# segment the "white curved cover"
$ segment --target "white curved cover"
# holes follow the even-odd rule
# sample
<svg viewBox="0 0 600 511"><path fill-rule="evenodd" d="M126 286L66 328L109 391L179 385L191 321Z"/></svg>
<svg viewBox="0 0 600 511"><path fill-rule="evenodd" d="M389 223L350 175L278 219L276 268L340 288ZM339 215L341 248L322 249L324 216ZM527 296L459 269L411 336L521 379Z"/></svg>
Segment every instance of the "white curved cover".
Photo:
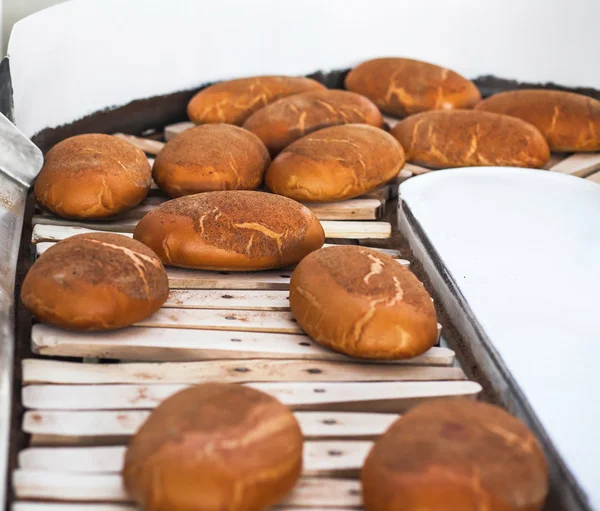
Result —
<svg viewBox="0 0 600 511"><path fill-rule="evenodd" d="M400 194L466 299L468 304L544 427L557 450L589 498L593 508L600 508L600 473L596 463L600 456L600 400L597 393L600 382L600 334L598 326L598 307L600 303L600 186L582 179L544 171L508 168L470 168L434 172L411 179L400 186Z"/></svg>
<svg viewBox="0 0 600 511"><path fill-rule="evenodd" d="M15 98L15 122L28 137L43 129L67 123L104 108L124 105L129 101L195 87L207 82L235 77L269 73L302 74L350 67L365 59L383 56L404 56L433 62L453 69L471 78L487 74L534 83L551 81L566 86L586 86L600 88L597 21L600 17L600 2L593 0L552 1L546 0L418 0L217 0L73 0L29 16L15 25L9 43Z"/></svg>

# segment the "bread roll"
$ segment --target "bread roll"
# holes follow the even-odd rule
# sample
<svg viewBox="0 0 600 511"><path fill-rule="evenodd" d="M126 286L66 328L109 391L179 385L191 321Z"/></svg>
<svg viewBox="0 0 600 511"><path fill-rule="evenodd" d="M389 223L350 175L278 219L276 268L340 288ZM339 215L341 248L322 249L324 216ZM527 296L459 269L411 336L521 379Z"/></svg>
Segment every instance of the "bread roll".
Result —
<svg viewBox="0 0 600 511"><path fill-rule="evenodd" d="M381 114L375 105L368 99L352 92L339 90L323 90L304 93L281 99L261 109L248 118L243 127L257 135L265 144L273 156L297 139L314 131L330 126L351 123L362 123L380 127L384 126Z"/></svg>
<svg viewBox="0 0 600 511"><path fill-rule="evenodd" d="M313 202L322 202L342 200L358 196L379 187L396 176L405 163L404 151L396 139L381 129L364 124L347 124L323 129L298 139L282 151L274 160L268 169L265 178L266 185L274 192L300 201Z"/></svg>
<svg viewBox="0 0 600 511"><path fill-rule="evenodd" d="M187 196L165 202L143 217L136 227L133 237L153 249L165 264L180 267L213 270L247 271L282 267L296 263L309 253L321 247L324 242L324 231L318 219L308 208L288 198L262 192L244 191L219 191Z"/></svg>
<svg viewBox="0 0 600 511"><path fill-rule="evenodd" d="M325 248L314 252L301 261L292 274L290 285L290 304L292 313L300 326L318 343L335 351L354 357L366 359L407 359L422 354L437 342L437 327L436 314L430 297L423 286L411 272L392 258L375 250L362 247L346 245Z"/></svg>
<svg viewBox="0 0 600 511"><path fill-rule="evenodd" d="M425 62L403 58L380 58L364 62L352 70L347 76L345 82L346 88L370 98L385 113L399 117L410 115L430 110L444 109L471 108L481 99L480 92L472 82L453 71Z"/></svg>
<svg viewBox="0 0 600 511"><path fill-rule="evenodd" d="M527 511L541 510L548 491L548 478L546 462L541 448L533 435L524 424L498 407L464 399L442 399L418 406L399 419L376 442L368 456L362 470L363 499L366 511L386 511L400 509L404 511L445 510Z"/></svg>
<svg viewBox="0 0 600 511"><path fill-rule="evenodd" d="M159 309L168 296L168 279L161 262L151 250L142 244L125 236L109 233L78 234L57 243L38 258L27 274L21 290L21 299L25 307L42 322L68 329L87 331L116 329L130 325L147 317Z"/></svg>
<svg viewBox="0 0 600 511"><path fill-rule="evenodd" d="M241 128L226 124L209 124L196 127L183 132L172 139L166 144L157 156L153 168L153 177L159 187L172 197L177 197L206 191L240 189L253 191L261 186L264 173L271 160L268 152L261 140L253 134Z"/></svg>
<svg viewBox="0 0 600 511"><path fill-rule="evenodd" d="M101 218L113 215L132 208L141 202L146 196L151 184L151 170L146 155L130 143L117 137L101 134L76 135L55 145L45 156L45 162L35 182L34 193L37 202L43 207L62 217L80 219Z"/></svg>
<svg viewBox="0 0 600 511"><path fill-rule="evenodd" d="M432 111L411 116L396 124L390 133L397 138L406 151L408 161L433 168L442 168L472 166L512 166L538 168L543 166L549 158L549 148L542 134L532 125L516 118L478 110L455 110L451 111Z"/></svg>
<svg viewBox="0 0 600 511"><path fill-rule="evenodd" d="M295 486L302 470L302 433L294 415L276 399L260 391L234 384L207 383L183 390L165 400L155 408L136 434L131 439L125 456L124 483L130 495L147 511L262 511L280 502Z"/></svg>
<svg viewBox="0 0 600 511"><path fill-rule="evenodd" d="M224 123L240 125L254 112L268 104L280 98L313 90L325 89L325 86L310 78L285 76L258 76L231 80L215 84L200 91L192 98L187 107L188 115L191 121L197 124L212 123Z"/></svg>
<svg viewBox="0 0 600 511"><path fill-rule="evenodd" d="M508 115L520 118L538 128L545 137L552 151L565 152L578 151L600 151L600 101L583 95L555 90L515 90L496 94L479 103L475 109Z"/></svg>

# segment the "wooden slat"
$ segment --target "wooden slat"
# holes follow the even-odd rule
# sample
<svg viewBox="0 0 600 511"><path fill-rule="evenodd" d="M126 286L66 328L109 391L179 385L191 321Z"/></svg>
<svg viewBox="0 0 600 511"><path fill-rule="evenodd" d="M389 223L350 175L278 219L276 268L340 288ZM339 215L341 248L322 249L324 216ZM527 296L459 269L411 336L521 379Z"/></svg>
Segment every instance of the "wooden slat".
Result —
<svg viewBox="0 0 600 511"><path fill-rule="evenodd" d="M87 333L68 331L37 323L32 330L32 348L35 353L52 356L84 357L147 361L180 361L234 359L292 359L338 361L351 361L349 358L320 346L305 335L247 332L206 331L201 333L192 329L171 329L132 327L109 332ZM398 364L421 365L452 365L454 358L454 352L446 348L434 347L422 355L408 360L393 362Z"/></svg>
<svg viewBox="0 0 600 511"><path fill-rule="evenodd" d="M551 171L563 173L581 177L586 177L598 170L600 170L600 153L575 153L556 164L550 168Z"/></svg>
<svg viewBox="0 0 600 511"><path fill-rule="evenodd" d="M61 473L54 471L41 471L20 469L13 472L13 484L17 498L44 499L63 501L76 501L129 502L129 498L122 486L122 477L117 474L75 474ZM361 508L360 484L359 480L319 478L302 478L298 483L289 497L279 507L338 507Z"/></svg>
<svg viewBox="0 0 600 511"><path fill-rule="evenodd" d="M141 511L139 508L132 505L122 504L100 504L78 503L68 503L62 502L58 503L46 502L24 501L20 501L12 503L11 511ZM310 511L350 511L351 508L343 508L317 507L311 506ZM298 508L286 507L286 511L305 511L305 508Z"/></svg>
<svg viewBox="0 0 600 511"><path fill-rule="evenodd" d="M402 169L411 172L414 176L430 172L432 171L432 169L407 162Z"/></svg>
<svg viewBox="0 0 600 511"><path fill-rule="evenodd" d="M123 469L126 446L103 446L99 447L33 447L22 450L18 456L19 469L40 470L46 470L50 471L59 467L61 472L72 473L119 473ZM304 441L303 470L303 476L349 476L358 477L361 466L373 444L369 441L339 441Z"/></svg>
<svg viewBox="0 0 600 511"><path fill-rule="evenodd" d="M467 381L446 381L444 382L384 382L334 383L328 382L258 383L244 384L270 394L295 410L330 411L349 411L379 413L398 413L426 399L457 396L474 397L482 390L478 383ZM163 400L188 386L171 384L133 385L112 384L114 385L31 385L23 387L22 392L23 406L32 409L87 410L126 409L144 409L153 408Z"/></svg>
<svg viewBox="0 0 600 511"><path fill-rule="evenodd" d="M596 173L589 175L591 176L586 177L586 179L592 182L600 184L600 172L594 172Z"/></svg>
<svg viewBox="0 0 600 511"><path fill-rule="evenodd" d="M51 443L64 444L63 436L76 443L82 438L82 442L92 446L95 442L101 444L103 438L119 438L125 441L130 436L135 433L147 418L150 412L144 410L78 411L37 410L25 412L23 420L23 431L32 435L32 439L38 438L53 439ZM318 438L359 439L373 438L385 432L393 422L400 417L395 414L334 412L294 412L305 438Z"/></svg>
<svg viewBox="0 0 600 511"><path fill-rule="evenodd" d="M568 157L570 155L567 153L551 153L549 160L546 163L542 168L546 170L549 170L556 165Z"/></svg>
<svg viewBox="0 0 600 511"><path fill-rule="evenodd" d="M159 141L127 134L119 133L114 133L114 136L118 137L129 142L146 153L153 155L157 155L164 146L164 142Z"/></svg>
<svg viewBox="0 0 600 511"><path fill-rule="evenodd" d="M181 122L169 125L164 128L164 139L167 141L171 140L172 138L181 133L196 126L193 122Z"/></svg>
<svg viewBox="0 0 600 511"><path fill-rule="evenodd" d="M256 311L222 310L183 309L165 308L138 322L136 326L171 328L191 328L203 330L249 331L300 334L302 330L289 311Z"/></svg>
<svg viewBox="0 0 600 511"><path fill-rule="evenodd" d="M52 383L57 384L168 383L184 383L195 384L213 381L240 383L248 382L287 381L432 381L464 380L465 376L461 368L453 367L385 365L347 362L305 361L293 360L256 360L146 363L89 364L39 359L25 359L22 363L22 378L24 384Z"/></svg>
<svg viewBox="0 0 600 511"><path fill-rule="evenodd" d="M164 308L216 309L245 310L290 310L289 293L286 289L281 291L273 290L248 290L244 291L236 290L225 291L221 290L191 290L171 289L167 301L163 304Z"/></svg>
<svg viewBox="0 0 600 511"><path fill-rule="evenodd" d="M90 223L84 222L75 222L49 217L37 217L45 223L39 223L33 227L32 236L32 243L59 241L78 234L94 232L110 232L124 235L131 237L138 220L127 220L119 222ZM337 221L323 220L321 223L325 232L326 238L345 239L385 239L391 237L391 224L387 222L365 221Z"/></svg>

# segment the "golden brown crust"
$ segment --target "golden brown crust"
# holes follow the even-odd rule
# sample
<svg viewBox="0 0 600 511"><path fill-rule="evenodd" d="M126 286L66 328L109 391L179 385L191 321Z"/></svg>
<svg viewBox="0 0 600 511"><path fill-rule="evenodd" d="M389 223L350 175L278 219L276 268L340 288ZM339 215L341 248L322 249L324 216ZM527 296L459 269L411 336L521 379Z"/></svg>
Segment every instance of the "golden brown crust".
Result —
<svg viewBox="0 0 600 511"><path fill-rule="evenodd" d="M240 125L254 112L280 98L313 90L326 89L323 85L313 79L302 77L280 76L259 76L226 81L210 86L200 91L190 100L187 108L189 119L197 124L212 123L224 123Z"/></svg>
<svg viewBox="0 0 600 511"><path fill-rule="evenodd" d="M395 177L405 163L404 151L396 139L381 129L364 124L348 124L323 129L301 138L287 147L277 156L269 167L265 176L266 185L274 192L304 202L322 202L342 200L358 196L379 187Z"/></svg>
<svg viewBox="0 0 600 511"><path fill-rule="evenodd" d="M45 156L45 162L35 182L34 193L37 202L43 207L62 217L83 219L108 217L132 208L141 202L146 196L151 184L151 169L145 154L127 141L109 135L97 134L85 134L69 138L55 145Z"/></svg>
<svg viewBox="0 0 600 511"><path fill-rule="evenodd" d="M547 465L540 445L524 424L498 407L464 399L446 399L432 402L416 407L394 423L386 433L377 440L362 469L363 497L366 511L418 511L426 509L484 509L488 511L536 511L542 508L548 491Z"/></svg>
<svg viewBox="0 0 600 511"><path fill-rule="evenodd" d="M260 139L246 130L229 124L207 124L190 129L176 136L166 144L157 156L153 168L153 177L158 186L173 198L201 192L220 190L255 190L260 187L266 169L271 161L268 151Z"/></svg>
<svg viewBox="0 0 600 511"><path fill-rule="evenodd" d="M186 389L168 398L157 407L130 441L125 458L124 481L129 494L148 511L222 511L262 511L278 503L292 490L300 475L302 467L302 433L294 415L276 399L260 391L234 384L208 383Z"/></svg>
<svg viewBox="0 0 600 511"><path fill-rule="evenodd" d="M296 95L281 99L261 109L247 119L243 127L257 135L267 147L273 157L294 141L310 133L329 126L352 123L363 123L381 128L383 124L383 119L377 107L367 98L349 91L335 90L321 90Z"/></svg>
<svg viewBox="0 0 600 511"><path fill-rule="evenodd" d="M219 191L187 196L165 202L143 217L136 227L134 237L154 250L165 264L189 268L216 270L246 271L282 267L296 263L309 253L321 247L324 242L324 233L320 222L308 208L288 198L262 192L244 191Z"/></svg>
<svg viewBox="0 0 600 511"><path fill-rule="evenodd" d="M435 310L429 295L415 276L391 257L371 249L348 245L321 249L304 258L293 272L290 285L290 304L292 312L298 323L315 341L331 349L354 357L368 359L405 359L420 355L433 346L437 339L437 326Z"/></svg>
<svg viewBox="0 0 600 511"><path fill-rule="evenodd" d="M546 163L549 157L549 148L542 134L532 125L514 117L476 110L448 110L427 112L411 116L398 123L392 128L391 133L405 149L408 161L433 168L444 168L470 166L510 166L540 168Z"/></svg>
<svg viewBox="0 0 600 511"><path fill-rule="evenodd" d="M168 281L166 273L158 257L146 246L125 236L109 233L79 234L64 240L47 250L33 265L26 276L21 291L21 301L40 321L64 328L76 330L107 330L125 327L143 319L159 309L168 296Z"/></svg>
<svg viewBox="0 0 600 511"><path fill-rule="evenodd" d="M519 90L496 94L480 102L475 108L479 110L498 113L517 117L537 127L545 137L552 151L564 152L579 151L600 151L600 101L583 95L568 92L549 90Z"/></svg>
<svg viewBox="0 0 600 511"><path fill-rule="evenodd" d="M399 117L410 115L425 111L439 109L461 109L472 108L481 98L480 92L472 82L453 71L425 62L403 58L380 58L367 61L354 68L347 76L345 82L346 88L370 98L383 112Z"/></svg>

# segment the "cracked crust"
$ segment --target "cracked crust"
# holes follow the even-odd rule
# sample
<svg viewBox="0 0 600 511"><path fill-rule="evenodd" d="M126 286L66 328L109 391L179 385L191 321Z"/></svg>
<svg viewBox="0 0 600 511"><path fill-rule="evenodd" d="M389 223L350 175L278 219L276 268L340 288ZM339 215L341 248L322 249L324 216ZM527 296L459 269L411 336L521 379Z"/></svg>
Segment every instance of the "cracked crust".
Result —
<svg viewBox="0 0 600 511"><path fill-rule="evenodd" d="M567 152L600 151L600 101L580 94L560 91L542 90L519 90L496 94L480 102L475 108L479 110L514 116L523 120L537 127L545 137L552 151Z"/></svg>
<svg viewBox="0 0 600 511"><path fill-rule="evenodd" d="M292 95L325 88L322 84L310 78L281 76L260 76L226 81L210 86L198 92L190 101L187 108L188 116L192 122L197 124L216 123L224 123L236 125L241 125L251 114L265 106L281 98Z"/></svg>
<svg viewBox="0 0 600 511"><path fill-rule="evenodd" d="M153 177L158 186L173 198L201 192L221 190L256 190L261 186L264 173L271 161L268 151L260 139L246 130L229 124L207 124L190 129L178 135L168 142L157 156L153 168Z"/></svg>
<svg viewBox="0 0 600 511"><path fill-rule="evenodd" d="M124 471L124 484L131 496L147 510L166 511L180 511L192 509L267 509L281 501L296 484L302 470L302 435L299 425L290 410L274 398L260 391L234 384L208 383L186 389L165 400L155 409L130 442L126 453Z"/></svg>
<svg viewBox="0 0 600 511"><path fill-rule="evenodd" d="M22 302L40 321L64 328L76 330L106 330L124 327L143 319L159 309L168 296L168 281L165 270L157 256L146 246L125 236L108 233L93 233L73 236L56 244L44 253L33 265L25 278L21 293Z"/></svg>
<svg viewBox="0 0 600 511"><path fill-rule="evenodd" d="M383 127L383 119L377 107L367 98L349 91L335 90L323 90L299 94L279 100L261 109L248 118L243 127L257 135L267 147L273 157L294 141L310 133L330 126L353 123L368 124L379 128Z"/></svg>
<svg viewBox="0 0 600 511"><path fill-rule="evenodd" d="M540 445L524 424L497 406L463 399L447 399L431 402L414 408L393 424L387 432L378 440L367 458L362 471L363 496L366 511L385 511L399 509L414 511L425 509L467 509L491 511L537 511L542 508L548 491L547 465Z"/></svg>
<svg viewBox="0 0 600 511"><path fill-rule="evenodd" d="M404 165L405 161L404 152L400 144L388 133L378 128L363 124L349 124L326 128L310 134L296 141L283 150L274 160L267 170L265 181L268 188L274 192L304 202L323 202L343 200L359 196L381 186L395 177Z"/></svg>
<svg viewBox="0 0 600 511"><path fill-rule="evenodd" d="M41 206L62 217L78 219L102 218L114 215L132 208L139 204L146 196L151 184L151 169L145 154L127 141L109 135L97 134L86 134L69 138L55 145L45 156L45 162L34 184L34 194L37 201Z"/></svg>
<svg viewBox="0 0 600 511"><path fill-rule="evenodd" d="M287 198L262 192L244 191L220 191L186 196L163 203L145 216L136 227L134 237L154 250L165 264L189 268L220 270L235 270L246 271L282 267L296 263L309 253L321 247L324 242L324 232L316 216L306 206Z"/></svg>
<svg viewBox="0 0 600 511"><path fill-rule="evenodd" d="M371 249L349 245L326 248L316 251L302 260L293 273L290 284L290 304L292 312L298 323L315 341L329 348L353 357L367 359L405 359L420 355L434 345L437 339L437 324L435 311L430 297L423 286L413 274L390 257Z"/></svg>
<svg viewBox="0 0 600 511"><path fill-rule="evenodd" d="M453 71L425 62L402 58L381 58L367 61L354 68L346 77L345 84L347 89L368 97L385 113L399 117L403 117L429 110L444 109L457 109L472 108L481 98L480 92L472 82Z"/></svg>
<svg viewBox="0 0 600 511"><path fill-rule="evenodd" d="M407 161L433 168L445 168L469 166L510 166L540 168L547 162L550 154L549 148L543 136L535 126L514 117L477 110L454 110L450 111L432 111L411 116L398 123L392 128L391 133L407 151Z"/></svg>

